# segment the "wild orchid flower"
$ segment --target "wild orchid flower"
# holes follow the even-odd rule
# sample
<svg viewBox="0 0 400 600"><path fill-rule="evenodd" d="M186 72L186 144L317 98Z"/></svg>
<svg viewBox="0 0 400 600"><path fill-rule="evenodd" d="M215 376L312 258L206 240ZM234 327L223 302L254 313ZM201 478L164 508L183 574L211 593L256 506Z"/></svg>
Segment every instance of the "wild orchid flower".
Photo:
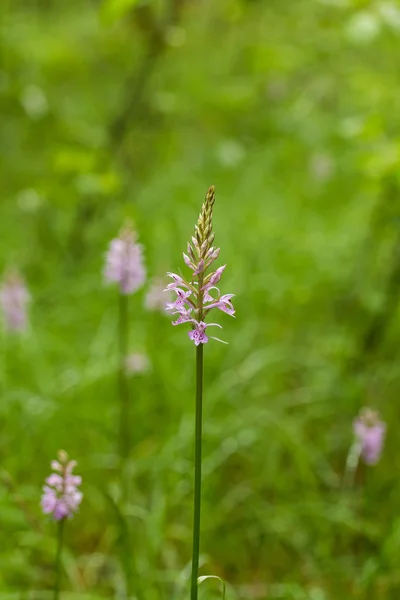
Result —
<svg viewBox="0 0 400 600"><path fill-rule="evenodd" d="M76 465L76 461L68 461L68 455L63 451L59 451L59 461L52 461L51 465L53 472L46 480L43 492L41 503L44 514L51 514L55 520L59 521L65 518L71 518L78 508L82 500L83 495L78 488L82 481L80 476L71 473Z"/></svg>
<svg viewBox="0 0 400 600"><path fill-rule="evenodd" d="M128 376L138 375L147 373L150 370L151 366L149 358L146 354L137 352L130 354L126 356L125 361L125 369Z"/></svg>
<svg viewBox="0 0 400 600"><path fill-rule="evenodd" d="M11 272L4 280L0 288L0 301L4 318L6 329L11 332L21 332L25 330L27 326L27 306L30 299L30 295L24 282L20 275L16 272Z"/></svg>
<svg viewBox="0 0 400 600"><path fill-rule="evenodd" d="M194 496L193 546L192 557L191 588L191 600L197 600L198 594L198 581L200 538L201 485L202 453L202 408L203 386L203 348L210 338L207 332L208 328L214 326L220 327L219 324L207 322L211 310L218 309L232 316L236 313L231 301L234 294L221 294L218 285L226 266L221 266L213 271L213 264L217 259L220 253L220 249L213 246L214 238L212 216L215 199L214 185L208 191L196 226L195 232L187 246L187 253L182 254L186 266L191 270L191 274L188 278L172 273L167 274L173 280L167 287L165 291L174 292L176 296L175 301L167 303L166 310L177 317L172 325L188 324L190 328L188 335L190 339L196 345L196 406L195 429Z"/></svg>
<svg viewBox="0 0 400 600"><path fill-rule="evenodd" d="M220 248L213 247L214 237L212 219L212 215L215 198L214 185L208 191L196 226L195 232L187 246L187 253L183 253L184 262L192 272L190 278L185 278L169 271L168 276L173 280L167 287L165 291L176 292L176 300L167 304L166 310L173 315L179 315L172 325L187 323L191 326L188 336L196 346L207 343L210 338L222 341L207 334L206 329L213 326L222 327L218 324L208 322L207 318L212 309L218 309L231 316L235 316L235 310L231 301L235 294L227 294L221 295L218 284L227 265L220 266L214 272L211 267L220 254Z"/></svg>
<svg viewBox="0 0 400 600"><path fill-rule="evenodd" d="M144 284L146 277L146 271L143 260L143 249L141 244L137 243L135 231L129 226L125 226L120 232L119 236L111 241L106 257L106 263L104 271L105 280L109 283L118 283L120 288L120 293L126 295L131 294L138 290Z"/></svg>
<svg viewBox="0 0 400 600"><path fill-rule="evenodd" d="M58 600L60 591L61 573L61 557L63 544L64 524L67 519L71 518L77 510L82 501L83 495L79 488L81 484L81 477L73 474L72 472L76 465L76 461L70 461L66 452L62 450L58 454L58 460L51 462L51 467L54 472L50 476L46 478L41 501L42 510L44 514L52 515L53 518L57 523L58 532L55 565L55 571L54 600Z"/></svg>
<svg viewBox="0 0 400 600"><path fill-rule="evenodd" d="M165 283L163 279L157 277L152 280L148 290L145 297L144 304L145 308L149 311L160 311L165 314L166 305L168 301L164 292L164 287Z"/></svg>
<svg viewBox="0 0 400 600"><path fill-rule="evenodd" d="M369 465L375 465L379 460L382 452L384 440L386 432L386 424L381 420L377 412L367 408L364 408L358 417L354 420L353 425L354 434L360 445L360 454L364 462Z"/></svg>

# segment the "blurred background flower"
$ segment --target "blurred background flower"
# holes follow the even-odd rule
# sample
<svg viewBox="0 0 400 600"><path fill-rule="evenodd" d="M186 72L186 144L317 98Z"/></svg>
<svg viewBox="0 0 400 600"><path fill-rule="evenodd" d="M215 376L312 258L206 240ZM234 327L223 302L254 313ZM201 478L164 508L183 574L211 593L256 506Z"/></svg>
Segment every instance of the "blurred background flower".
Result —
<svg viewBox="0 0 400 600"><path fill-rule="evenodd" d="M360 443L361 447L361 456L366 464L373 465L379 461L382 452L386 429L386 424L382 421L381 421L377 412L367 408L364 408L354 422L354 432L356 437Z"/></svg>
<svg viewBox="0 0 400 600"><path fill-rule="evenodd" d="M138 290L144 284L146 277L146 273L143 260L143 250L141 245L136 242L136 234L130 226L126 226L121 231L118 238L112 240L106 256L106 263L104 272L105 278L108 283L118 283L122 294L130 294Z"/></svg>
<svg viewBox="0 0 400 600"><path fill-rule="evenodd" d="M15 332L20 332L26 329L28 320L27 311L27 306L30 299L30 295L22 278L15 270L5 276L0 288L0 300L5 326L8 331Z"/></svg>
<svg viewBox="0 0 400 600"><path fill-rule="evenodd" d="M146 373L150 370L151 366L148 356L142 353L132 353L127 356L125 362L125 367L127 375L134 375Z"/></svg>
<svg viewBox="0 0 400 600"><path fill-rule="evenodd" d="M58 460L52 461L51 467L54 472L46 478L41 501L42 509L44 514L51 514L56 521L72 517L77 510L82 500L83 496L82 492L78 489L82 481L81 477L73 474L73 470L77 464L76 461L70 461L65 451L58 452Z"/></svg>
<svg viewBox="0 0 400 600"><path fill-rule="evenodd" d="M145 297L145 307L150 311L159 311L163 314L165 314L166 304L172 300L172 294L169 295L165 293L166 280L159 278L154 278L150 283L150 284Z"/></svg>

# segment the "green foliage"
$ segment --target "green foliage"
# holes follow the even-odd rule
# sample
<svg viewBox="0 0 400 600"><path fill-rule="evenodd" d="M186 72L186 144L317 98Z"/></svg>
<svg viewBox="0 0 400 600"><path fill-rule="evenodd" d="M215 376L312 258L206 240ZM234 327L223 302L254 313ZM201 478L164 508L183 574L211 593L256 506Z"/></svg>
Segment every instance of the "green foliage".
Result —
<svg viewBox="0 0 400 600"><path fill-rule="evenodd" d="M188 598L193 481L194 350L183 330L171 327L167 317L143 309L144 290L131 298L131 348L149 354L152 372L132 378L132 441L129 503L122 518L116 512L120 494L116 465L116 330L117 306L115 290L103 288L103 253L126 217L132 217L144 246L150 276L182 268L181 256L209 184L216 184L214 227L225 271L221 289L236 293L237 319L220 316L228 346L210 344L205 348L204 499L202 523L202 574L213 573L227 582L227 598L335 600L397 598L400 592L397 558L400 546L398 454L395 442L399 392L400 158L398 73L400 12L396 2L343 0L227 0L196 2L8 0L0 5L0 136L1 142L0 269L15 265L25 274L32 296L31 329L22 340L1 335L0 390L0 598L50 599L56 530L39 512L41 484L59 447L78 459L85 497L79 515L67 525L63 600L124 597L124 573L120 555L124 527L130 529L137 598L143 600ZM389 426L384 456L376 468L359 470L354 488L341 489L347 453L352 441L352 419L363 404L378 407ZM219 587L207 581L199 587L203 598L220 597Z"/></svg>
<svg viewBox="0 0 400 600"><path fill-rule="evenodd" d="M102 5L100 14L101 18L105 24L110 24L125 16L128 13L137 5L140 0L105 0Z"/></svg>

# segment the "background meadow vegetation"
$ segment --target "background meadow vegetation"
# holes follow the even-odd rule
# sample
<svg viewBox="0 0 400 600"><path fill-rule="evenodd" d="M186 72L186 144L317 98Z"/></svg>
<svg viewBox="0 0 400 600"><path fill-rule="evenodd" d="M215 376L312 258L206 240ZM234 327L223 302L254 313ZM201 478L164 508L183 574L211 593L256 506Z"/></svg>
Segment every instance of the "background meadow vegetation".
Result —
<svg viewBox="0 0 400 600"><path fill-rule="evenodd" d="M0 335L0 599L47 600L53 583L54 524L42 516L39 505L42 484L59 447L78 460L84 498L79 514L69 523L63 565L63 600L124 598L124 571L120 558L125 526L131 533L135 593L138 600L180 600L188 597L191 542L193 478L194 348L183 329L171 327L168 316L144 309L145 289L130 298L130 349L149 355L151 371L132 377L130 500L123 523L117 507L120 492L116 472L117 289L103 286L104 253L127 216L132 219L143 243L150 279L182 267L181 257L209 184L216 184L215 228L221 264L228 263L220 289L236 293L236 320L218 315L228 346L210 342L205 349L206 376L202 542L202 574L216 574L227 580L229 599L307 600L398 599L400 592L400 457L396 440L399 426L400 158L400 6L393 0L70 0L3 0L0 5L0 268L19 267L31 292L30 329L22 336ZM346 457L352 442L352 420L364 404L378 408L389 427L384 453L377 467L359 469L354 485L342 487ZM203 599L220 597L216 581L201 584Z"/></svg>

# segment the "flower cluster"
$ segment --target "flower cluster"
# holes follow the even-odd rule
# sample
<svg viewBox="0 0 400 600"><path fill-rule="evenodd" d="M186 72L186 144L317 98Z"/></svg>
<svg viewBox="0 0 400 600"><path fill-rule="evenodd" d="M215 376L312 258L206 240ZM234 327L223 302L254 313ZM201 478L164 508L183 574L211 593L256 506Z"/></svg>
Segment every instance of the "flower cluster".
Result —
<svg viewBox="0 0 400 600"><path fill-rule="evenodd" d="M139 289L144 283L146 278L146 272L143 261L143 249L141 244L137 243L136 238L136 234L130 226L127 226L121 230L118 238L112 240L109 247L106 257L106 263L104 273L105 278L108 283L119 283L121 293L125 295L133 293Z"/></svg>
<svg viewBox="0 0 400 600"><path fill-rule="evenodd" d="M162 311L163 315L166 308L167 301L168 301L164 293L164 287L165 283L163 279L159 278L154 278L151 283L148 290L146 295L144 304L146 309L150 311Z"/></svg>
<svg viewBox="0 0 400 600"><path fill-rule="evenodd" d="M125 368L125 373L130 376L134 375L147 373L151 367L150 361L147 355L140 353L133 353L126 356L124 364Z"/></svg>
<svg viewBox="0 0 400 600"><path fill-rule="evenodd" d="M46 480L46 485L43 486L43 493L41 501L42 510L44 514L52 514L54 519L58 521L63 519L72 517L73 513L77 510L82 500L83 494L77 489L81 482L81 477L71 474L76 465L76 461L69 461L67 453L61 450L58 454L58 461L51 461L51 467L54 472Z"/></svg>
<svg viewBox="0 0 400 600"><path fill-rule="evenodd" d="M365 407L354 421L353 426L354 433L360 445L360 449L361 455L365 463L371 465L376 464L379 460L382 451L386 430L386 424L380 420L378 413Z"/></svg>
<svg viewBox="0 0 400 600"><path fill-rule="evenodd" d="M26 329L27 325L27 304L31 298L23 280L18 273L12 271L5 279L0 289L0 299L6 327L9 331L20 332Z"/></svg>
<svg viewBox="0 0 400 600"><path fill-rule="evenodd" d="M216 308L234 317L235 311L231 301L234 295L230 294L221 295L220 291L217 286L225 269L226 265L221 266L214 271L209 272L210 267L219 256L220 249L213 246L214 236L212 225L212 214L215 200L214 185L208 191L195 229L195 233L187 247L187 253L182 254L185 263L193 272L189 281L173 273L167 273L174 281L167 286L166 291L176 292L176 298L174 302L167 303L167 311L174 315L179 315L173 326L188 322L191 326L188 336L197 346L208 342L209 338L206 332L207 327L214 326L221 327L220 325L206 322L206 318L212 309Z"/></svg>

